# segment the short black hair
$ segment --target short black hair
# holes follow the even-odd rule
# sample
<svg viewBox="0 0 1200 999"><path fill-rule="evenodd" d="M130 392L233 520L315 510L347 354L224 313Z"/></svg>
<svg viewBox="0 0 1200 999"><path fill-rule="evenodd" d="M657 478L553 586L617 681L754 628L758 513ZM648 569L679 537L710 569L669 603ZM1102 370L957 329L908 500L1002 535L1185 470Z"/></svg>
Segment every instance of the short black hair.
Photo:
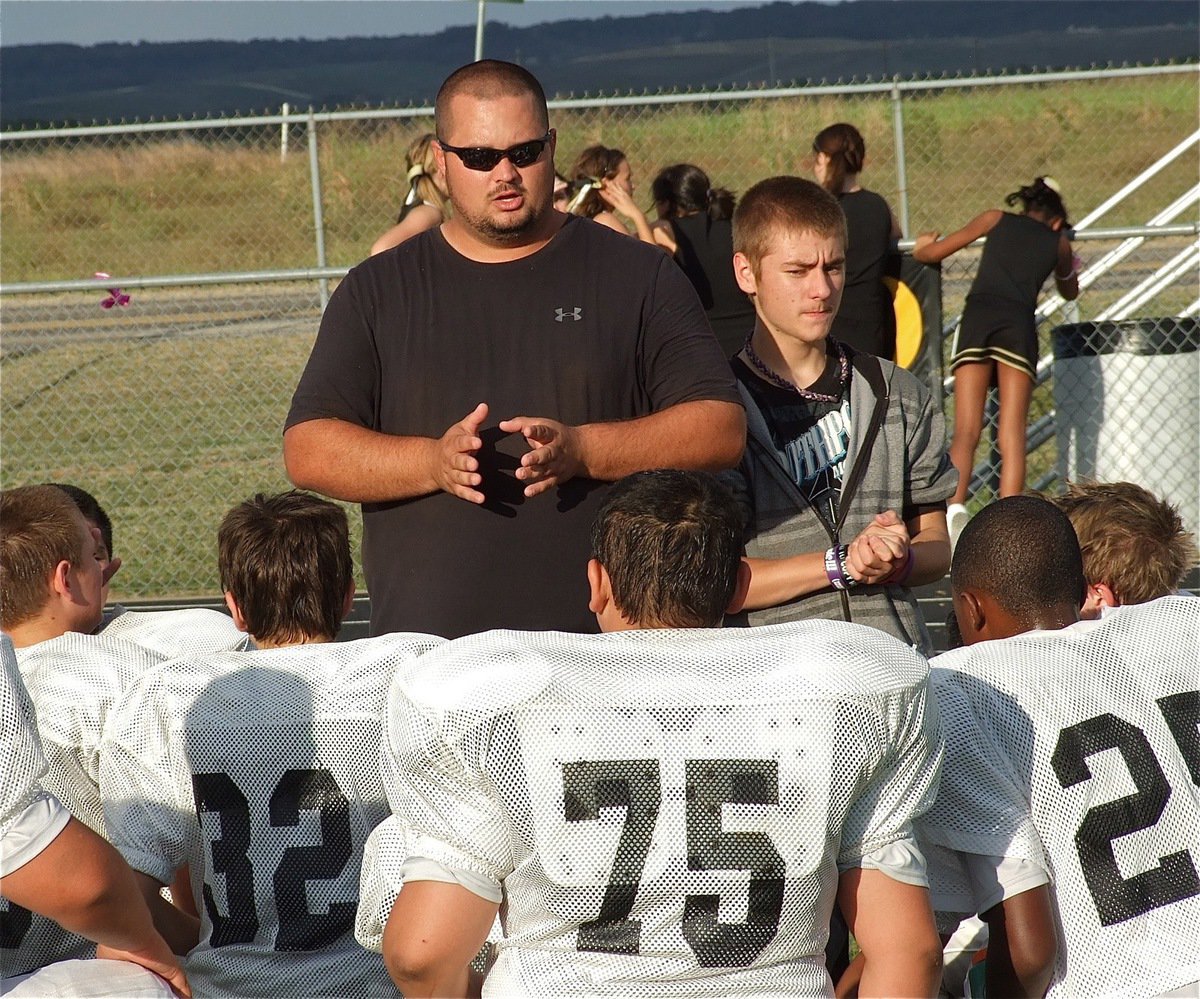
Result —
<svg viewBox="0 0 1200 999"><path fill-rule="evenodd" d="M1046 608L1071 606L1078 610L1087 594L1082 557L1075 531L1066 515L1044 498L1032 495L1019 495L1000 499L985 507L968 522L955 546L951 568L951 586L956 592L971 589L988 593L1010 614L1027 620Z"/></svg>
<svg viewBox="0 0 1200 999"><path fill-rule="evenodd" d="M113 531L110 517L91 493L75 485L59 483L51 483L68 495L80 510L85 518L99 529L108 557L113 558Z"/></svg>
<svg viewBox="0 0 1200 999"><path fill-rule="evenodd" d="M435 99L435 130L440 140L446 138L449 128L449 106L454 97L464 94L483 100L514 96L528 96L533 99L543 125L548 128L548 113L545 94L540 82L528 70L514 63L486 59L464 65L451 73L441 85Z"/></svg>
<svg viewBox="0 0 1200 999"><path fill-rule="evenodd" d="M629 622L643 626L688 627L718 627L735 592L742 549L741 515L732 494L714 475L702 472L662 469L631 474L612 486L597 515L592 532L592 556L607 570L616 606Z"/></svg>

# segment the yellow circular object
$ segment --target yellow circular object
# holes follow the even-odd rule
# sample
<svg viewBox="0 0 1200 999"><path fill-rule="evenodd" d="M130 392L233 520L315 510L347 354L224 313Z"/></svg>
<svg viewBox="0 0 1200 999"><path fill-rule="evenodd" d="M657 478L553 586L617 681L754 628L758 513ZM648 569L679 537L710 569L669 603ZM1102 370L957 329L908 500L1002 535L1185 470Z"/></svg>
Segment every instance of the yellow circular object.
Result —
<svg viewBox="0 0 1200 999"><path fill-rule="evenodd" d="M907 284L892 277L885 277L884 280L892 292L894 310L896 318L896 364L907 369L912 366L920 354L924 340L924 323L920 303Z"/></svg>

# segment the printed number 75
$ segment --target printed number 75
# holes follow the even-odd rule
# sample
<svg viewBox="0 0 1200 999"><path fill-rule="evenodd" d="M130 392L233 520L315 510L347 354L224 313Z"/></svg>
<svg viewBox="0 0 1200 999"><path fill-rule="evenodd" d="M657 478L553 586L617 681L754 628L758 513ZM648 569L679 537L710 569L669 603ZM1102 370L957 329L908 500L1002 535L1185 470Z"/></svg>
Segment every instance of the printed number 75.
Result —
<svg viewBox="0 0 1200 999"><path fill-rule="evenodd" d="M686 789L687 857L689 870L751 870L746 921L735 924L718 921L719 895L687 894L683 917L683 935L702 967L743 967L751 964L777 933L783 898L785 863L764 832L724 832L721 828L722 803L779 804L778 769L776 760L686 760ZM658 760L576 761L563 765L564 811L568 822L597 820L602 808L623 807L627 813L598 917L579 926L577 950L638 955L642 922L630 918L661 804L661 784Z"/></svg>

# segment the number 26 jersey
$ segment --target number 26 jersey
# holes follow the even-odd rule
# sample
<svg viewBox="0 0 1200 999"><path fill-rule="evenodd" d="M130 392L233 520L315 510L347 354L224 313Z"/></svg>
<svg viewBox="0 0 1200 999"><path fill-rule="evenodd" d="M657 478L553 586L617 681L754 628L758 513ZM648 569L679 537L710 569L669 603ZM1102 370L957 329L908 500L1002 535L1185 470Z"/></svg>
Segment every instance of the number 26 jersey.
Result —
<svg viewBox="0 0 1200 999"><path fill-rule="evenodd" d="M384 768L390 804L409 830L408 853L462 876L500 906L504 932L484 995L833 995L822 954L841 867L855 867L867 855L907 849L913 820L931 801L942 750L935 711L926 713L927 663L921 655L873 628L832 622L802 622L751 630L636 631L596 636L501 631L463 638L431 652L395 682L389 700ZM384 866L404 863L398 856L377 858Z"/></svg>
<svg viewBox="0 0 1200 999"><path fill-rule="evenodd" d="M1039 631L952 651L933 660L932 681L945 729L946 757L937 802L920 823L921 839L964 853L993 858L1016 858L1041 866L1050 878L1061 922L1058 961L1049 997L1154 995L1196 982L1200 976L1200 814L1196 789L1200 778L1200 599L1171 596L1143 605L1125 606L1098 622L1082 622L1057 631ZM1000 901L977 897L981 909Z"/></svg>

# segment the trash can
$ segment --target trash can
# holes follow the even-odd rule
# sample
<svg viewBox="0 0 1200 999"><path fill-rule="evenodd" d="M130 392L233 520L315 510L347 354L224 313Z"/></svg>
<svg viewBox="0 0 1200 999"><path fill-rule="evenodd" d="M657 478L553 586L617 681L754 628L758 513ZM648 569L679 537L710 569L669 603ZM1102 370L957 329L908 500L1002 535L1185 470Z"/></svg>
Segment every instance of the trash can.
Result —
<svg viewBox="0 0 1200 999"><path fill-rule="evenodd" d="M1189 531L1200 531L1200 321L1167 317L1070 324L1053 329L1054 377L1059 481L1132 481L1176 505Z"/></svg>

